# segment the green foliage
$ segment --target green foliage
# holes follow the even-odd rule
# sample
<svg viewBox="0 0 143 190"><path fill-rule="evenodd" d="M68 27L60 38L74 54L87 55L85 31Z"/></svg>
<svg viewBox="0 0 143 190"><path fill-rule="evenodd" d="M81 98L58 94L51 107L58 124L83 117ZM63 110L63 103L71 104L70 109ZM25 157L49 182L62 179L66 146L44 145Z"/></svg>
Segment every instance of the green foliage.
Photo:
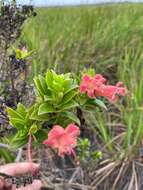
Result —
<svg viewBox="0 0 143 190"><path fill-rule="evenodd" d="M3 159L6 163L13 162L14 162L15 157L14 152L10 149L12 148L8 148L11 147L7 144L9 144L9 141L7 137L5 135L5 137L0 139L0 160L3 161Z"/></svg>
<svg viewBox="0 0 143 190"><path fill-rule="evenodd" d="M15 110L11 108L7 108L8 115L9 117L9 121L11 125L17 129L17 131L15 135L12 139L12 145L16 147L19 147L26 143L27 143L28 138L29 134L32 134L34 137L41 129L41 123L37 121L33 120L30 118L31 112L32 109L26 109L25 106L20 103L17 105L17 109Z"/></svg>
<svg viewBox="0 0 143 190"><path fill-rule="evenodd" d="M10 123L11 125L16 127L18 129L24 129L22 130L29 128L29 127L31 124L31 123L28 117L29 114L25 107L20 103L19 103L16 110L14 110L11 108L7 108L7 110L9 117Z"/></svg>
<svg viewBox="0 0 143 190"><path fill-rule="evenodd" d="M87 74L92 77L94 77L96 73L95 74L95 69L91 68L86 69L88 68L84 68L82 72L81 72L83 77L84 74Z"/></svg>
<svg viewBox="0 0 143 190"><path fill-rule="evenodd" d="M11 152L10 150L2 149L0 149L0 159L4 158L4 159L6 163L13 162L14 162L14 156Z"/></svg>
<svg viewBox="0 0 143 190"><path fill-rule="evenodd" d="M77 150L79 159L85 161L88 157L89 159L90 153L90 142L88 138L84 138L86 139L79 139L78 142Z"/></svg>
<svg viewBox="0 0 143 190"><path fill-rule="evenodd" d="M91 155L94 160L98 160L102 159L103 155L101 151L97 150L99 151L93 151L91 154Z"/></svg>
<svg viewBox="0 0 143 190"><path fill-rule="evenodd" d="M86 100L84 104L82 105L85 110L90 110L94 111L95 108L99 107L105 110L107 110L107 108L103 101L100 101L102 100L95 98L97 99L87 99L86 97Z"/></svg>
<svg viewBox="0 0 143 190"><path fill-rule="evenodd" d="M84 96L79 93L79 87L77 84L76 80L72 78L70 73L64 74L57 74L52 70L48 70L44 78L42 75L37 76L34 80L36 88L37 94L37 101L33 108L33 112L31 115L31 119L40 120L44 120L51 119L59 122L63 120L67 123L66 119L68 119L80 125L80 122L75 113L76 108L79 106L83 109L88 107L89 110L94 111L94 110L97 106L106 109L105 105L101 100L97 99L89 100L88 96ZM93 70L91 70L92 72L93 74Z"/></svg>
<svg viewBox="0 0 143 190"><path fill-rule="evenodd" d="M48 117L45 119L51 119L55 118L57 120L59 116L60 117L65 117L70 119L78 124L80 124L79 120L78 119L75 115L68 111L78 106L78 103L77 103L75 98L78 92L78 86L75 81L71 78L71 74L57 74L53 71L52 70L48 70L45 77L44 77L40 75L34 79L35 84L37 92L37 96L38 101L34 107L34 111L30 117L36 120L41 120L45 117Z"/></svg>
<svg viewBox="0 0 143 190"><path fill-rule="evenodd" d="M121 56L126 46L138 49L140 43L143 44L143 30L142 19L143 5L139 3L133 4L125 3L123 4L113 4L106 6L106 5L73 7L47 8L38 8L37 11L38 15L36 19L30 19L25 25L21 39L28 44L29 49L36 49L36 55L33 61L33 66L31 78L37 74L45 72L46 67L52 69L56 67L56 71L65 72L79 72L86 66L96 67L96 72L101 73L106 73L111 79L110 67L121 64L119 58Z"/></svg>
<svg viewBox="0 0 143 190"><path fill-rule="evenodd" d="M25 59L29 57L33 54L33 51L29 51L29 53L27 50L15 49L14 50L15 54L16 52L16 58L20 60Z"/></svg>
<svg viewBox="0 0 143 190"><path fill-rule="evenodd" d="M44 78L41 74L34 79L36 90L37 98L35 102L28 110L25 106L20 103L17 105L17 109L15 110L11 108L7 108L9 119L10 124L18 130L12 140L12 144L17 147L21 146L27 142L30 134L37 140L41 139L40 135L41 133L45 134L45 130L41 127L44 122L55 124L66 126L70 123L77 123L80 127L80 118L76 114L77 108L84 109L88 108L90 111L94 111L97 106L106 109L106 107L102 101L97 99L92 99L90 100L87 96L80 94L79 90L79 86L74 78L72 78L70 73L64 74L57 74L52 70L48 70ZM85 149L88 148L88 143L86 138L81 144L81 146L86 146ZM43 139L45 136L43 134ZM85 154L87 154L85 150Z"/></svg>
<svg viewBox="0 0 143 190"><path fill-rule="evenodd" d="M143 75L142 55L142 51L140 49L136 50L135 50L131 48L126 48L124 52L123 51L124 56L120 58L121 63L119 66L119 74L121 78L121 79L125 81L129 89L130 89L126 104L127 104L126 107L122 106L121 111L123 115L123 120L127 127L127 132L124 139L123 146L125 150L125 153L127 153L129 148L136 152L136 147L141 143L143 136L143 119L142 110L143 112L142 105L143 84L143 79L142 81ZM122 73L121 71L122 68Z"/></svg>
<svg viewBox="0 0 143 190"><path fill-rule="evenodd" d="M45 77L43 77L40 75L34 79L35 84L38 94L41 98L41 104L39 108L39 115L41 115L44 113L49 113L56 112L68 109L72 107L76 107L77 105L77 104L74 99L77 94L77 89L78 87L74 80L71 77L70 79L70 74L68 74L62 75L64 74L59 75L54 72L55 71L48 70Z"/></svg>
<svg viewBox="0 0 143 190"><path fill-rule="evenodd" d="M101 159L102 159L102 152L98 150L96 151L91 151L91 144L88 138L83 138L85 139L79 139L78 141L77 152L78 156L81 161L87 161L89 158L95 161Z"/></svg>

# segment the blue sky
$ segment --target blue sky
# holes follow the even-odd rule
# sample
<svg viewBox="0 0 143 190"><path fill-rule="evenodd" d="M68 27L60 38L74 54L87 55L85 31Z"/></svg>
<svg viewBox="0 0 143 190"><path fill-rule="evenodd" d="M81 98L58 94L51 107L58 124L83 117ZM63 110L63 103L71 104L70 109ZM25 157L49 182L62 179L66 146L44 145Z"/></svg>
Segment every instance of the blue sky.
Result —
<svg viewBox="0 0 143 190"><path fill-rule="evenodd" d="M17 1L18 3L27 4L32 4L37 6L39 5L43 5L41 6L48 5L46 6L51 5L49 6L54 5L68 5L85 4L89 3L90 4L104 2L109 2L113 1L114 2L119 2L117 1L123 2L127 0L18 0ZM132 2L139 1L141 2L143 0L128 0L128 1Z"/></svg>

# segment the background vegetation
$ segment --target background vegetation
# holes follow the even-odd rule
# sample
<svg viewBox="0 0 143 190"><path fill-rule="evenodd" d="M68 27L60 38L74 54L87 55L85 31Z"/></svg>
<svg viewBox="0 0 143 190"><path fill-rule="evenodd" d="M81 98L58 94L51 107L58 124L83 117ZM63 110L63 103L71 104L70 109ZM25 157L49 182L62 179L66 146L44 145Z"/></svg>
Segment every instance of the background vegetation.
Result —
<svg viewBox="0 0 143 190"><path fill-rule="evenodd" d="M27 43L30 49L35 49L35 57L33 58L31 78L39 73L43 73L48 68L53 68L58 71L63 72L71 71L76 72L85 67L94 67L96 71L101 73L114 83L120 80L124 82L129 90L126 103L124 106L118 105L113 108L109 106L108 109L109 114L103 112L102 114L96 114L100 122L97 122L95 116L88 115L91 124L97 127L101 133L102 139L104 143L108 143L116 134L116 130L122 132L127 131L123 147L127 150L131 144L132 145L137 146L137 142L140 143L143 131L142 129L143 121L142 111L143 111L142 105L143 85L142 79L143 75L143 4L112 4L110 5L88 6L55 8L41 8L37 9L38 17L26 23L21 39Z"/></svg>
<svg viewBox="0 0 143 190"><path fill-rule="evenodd" d="M108 158L110 159L106 161L110 164L102 168L98 174L94 176L95 180L92 185L98 185L108 176L107 171L111 174L113 170L117 174L114 182L112 190L116 189L117 184L123 173L129 177L129 187L132 186L132 180L136 184L136 173L135 160L143 156L140 152L141 144L143 133L143 117L142 113L143 109L143 103L142 99L143 95L143 17L143 4L113 4L109 5L72 7L56 8L37 8L37 17L30 20L24 25L24 29L20 40L26 42L30 50L35 50L35 55L33 56L31 73L28 80L31 82L34 76L40 73L44 73L49 68L53 68L59 72L66 72L70 71L78 73L83 67L94 67L97 73L99 72L102 74L114 84L119 80L124 82L128 89L128 94L125 100L124 99L116 105L107 105L107 111L105 110L93 113L84 113L86 120L86 124L94 130L96 135L96 140L93 145L96 145L98 149L104 152L104 159ZM107 183L104 189L111 189L111 187L107 188ZM124 161L130 163L124 165ZM131 168L132 172L127 168ZM136 189L134 185L132 189ZM118 162L119 159L123 162ZM142 188L139 182L139 187ZM109 171L108 166L111 167ZM123 182L120 189L122 189Z"/></svg>
<svg viewBox="0 0 143 190"><path fill-rule="evenodd" d="M60 70L69 71L69 70L76 71L81 67L91 65L97 68L98 71L103 72L107 69L110 69L114 65L120 65L126 51L131 50L136 54L136 52L142 49L143 42L142 38L143 38L143 4L116 4L112 5L93 6L54 8L40 8L37 10L38 14L37 18L32 19L25 25L22 37L22 40L26 41L30 49L36 49L36 54L33 63L33 74L41 73L48 67L53 67L57 66Z"/></svg>

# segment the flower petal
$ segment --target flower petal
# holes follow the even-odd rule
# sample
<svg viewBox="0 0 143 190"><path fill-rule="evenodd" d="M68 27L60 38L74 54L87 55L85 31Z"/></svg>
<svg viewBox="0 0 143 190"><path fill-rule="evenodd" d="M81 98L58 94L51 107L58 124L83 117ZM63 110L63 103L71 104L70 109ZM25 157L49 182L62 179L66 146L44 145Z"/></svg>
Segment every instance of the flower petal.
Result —
<svg viewBox="0 0 143 190"><path fill-rule="evenodd" d="M95 96L94 89L90 90L89 89L87 93L90 98L95 98Z"/></svg>
<svg viewBox="0 0 143 190"><path fill-rule="evenodd" d="M59 125L55 125L55 127L54 125L52 129L48 134L48 138L54 138L58 137L64 133L64 128Z"/></svg>
<svg viewBox="0 0 143 190"><path fill-rule="evenodd" d="M88 75L84 75L82 79L84 82L89 82L91 79L92 78Z"/></svg>
<svg viewBox="0 0 143 190"><path fill-rule="evenodd" d="M74 149L72 148L75 148L77 144L77 137L80 133L79 127L74 124L69 124L66 129L65 129L58 125L54 126L51 130L48 135L48 139L43 142L43 144L46 144L50 146L55 149L58 149L58 152L59 156L64 156L66 154L71 154L75 155Z"/></svg>
<svg viewBox="0 0 143 190"><path fill-rule="evenodd" d="M62 134L63 136L64 130L65 129L58 125L55 125L48 134L48 139L43 142L43 144L46 144L52 147L57 148L58 148L59 144L58 138L59 139Z"/></svg>
<svg viewBox="0 0 143 190"><path fill-rule="evenodd" d="M80 130L79 127L74 124L69 124L65 130L66 133L74 137L78 136L80 134Z"/></svg>

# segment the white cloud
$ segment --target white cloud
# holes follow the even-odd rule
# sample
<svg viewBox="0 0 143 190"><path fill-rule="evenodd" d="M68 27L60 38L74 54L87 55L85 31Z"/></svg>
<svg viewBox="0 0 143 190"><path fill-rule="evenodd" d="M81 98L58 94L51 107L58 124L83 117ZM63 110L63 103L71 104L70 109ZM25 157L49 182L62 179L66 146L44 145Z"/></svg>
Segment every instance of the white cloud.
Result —
<svg viewBox="0 0 143 190"><path fill-rule="evenodd" d="M18 3L23 4L31 4L39 6L38 5L44 6L45 5L49 6L56 5L67 5L86 4L98 3L107 2L120 2L118 1L123 2L127 0L17 0ZM142 2L143 0L128 0L131 2Z"/></svg>

